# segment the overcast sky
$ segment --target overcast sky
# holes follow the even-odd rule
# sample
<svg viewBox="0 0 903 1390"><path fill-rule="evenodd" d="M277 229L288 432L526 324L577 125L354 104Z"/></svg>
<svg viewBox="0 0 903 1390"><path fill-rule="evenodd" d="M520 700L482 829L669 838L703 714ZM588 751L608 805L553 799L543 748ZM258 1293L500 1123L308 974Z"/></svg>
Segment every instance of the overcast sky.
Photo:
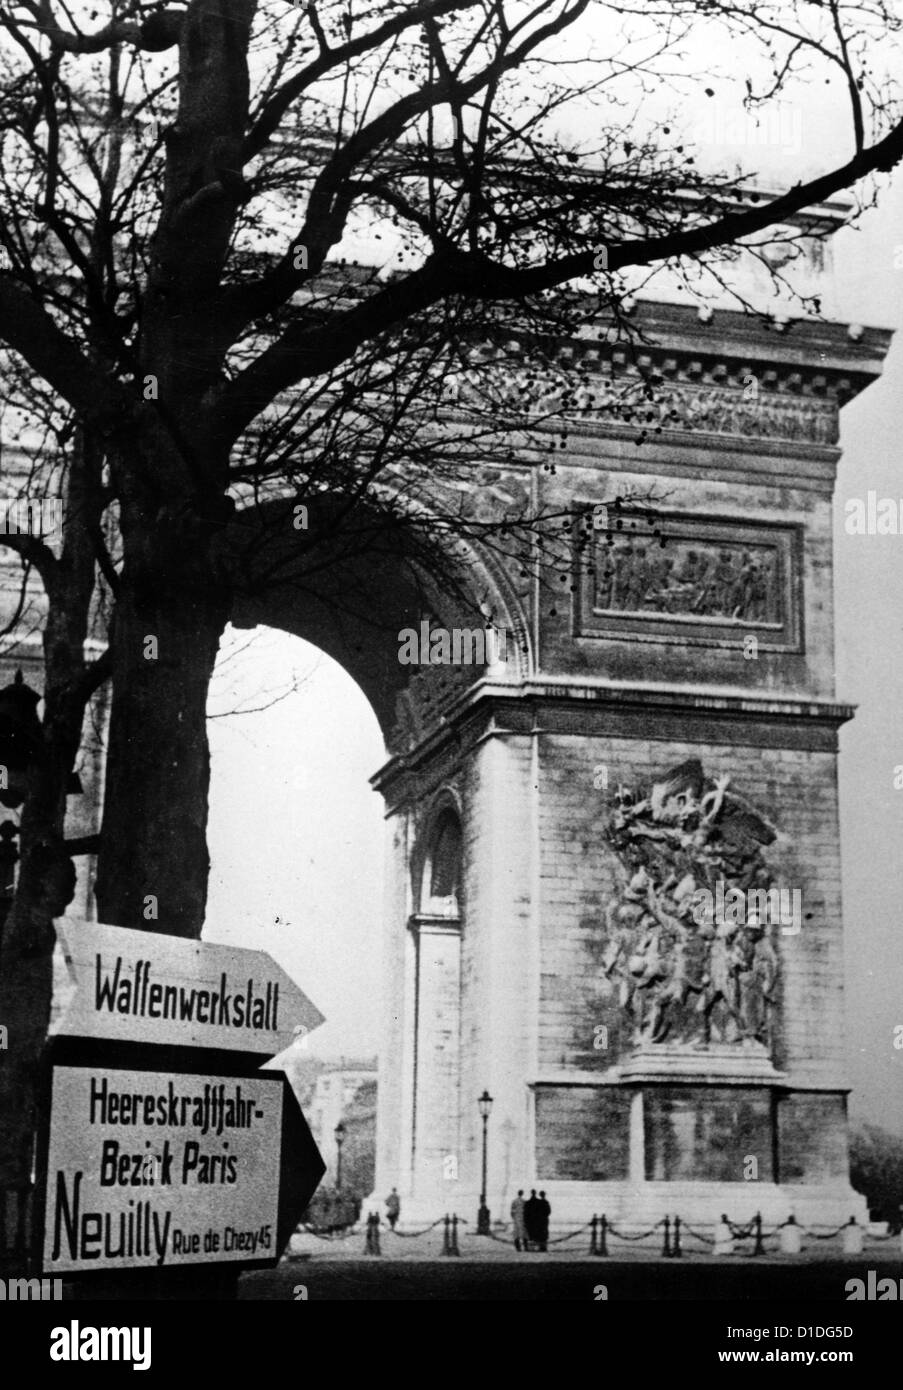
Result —
<svg viewBox="0 0 903 1390"><path fill-rule="evenodd" d="M227 668L252 705L261 687L277 687L295 672L306 678L300 689L265 712L217 718L212 727L213 766L210 837L213 867L206 937L265 949L281 961L329 1020L311 1039L311 1051L358 1056L375 1052L378 1039L383 828L381 802L366 781L385 756L376 718L358 687L332 660L293 637L272 633ZM903 536L848 536L844 529L844 501L874 491L903 501L903 340L891 348L884 377L842 412L843 456L834 503L837 618L837 697L859 706L856 719L841 732L840 782L847 958L847 1015L853 1114L903 1132L903 1052L893 1049L893 1029L903 1018L903 790L894 790L894 769L903 759ZM858 231L842 231L835 239L836 316L846 320L899 329L903 312L903 196L899 179L878 210L867 214ZM830 156L834 126L819 110L825 95L813 92L775 126L776 138L755 164L768 176L785 182ZM724 88L718 106L723 121L734 100ZM220 691L215 708L232 700Z"/></svg>

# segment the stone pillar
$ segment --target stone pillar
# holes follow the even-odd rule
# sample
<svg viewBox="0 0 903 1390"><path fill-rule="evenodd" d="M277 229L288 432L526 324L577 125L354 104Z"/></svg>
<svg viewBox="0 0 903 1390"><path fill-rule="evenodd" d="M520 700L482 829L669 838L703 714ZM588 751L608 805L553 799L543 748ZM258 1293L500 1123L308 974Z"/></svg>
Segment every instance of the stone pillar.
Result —
<svg viewBox="0 0 903 1390"><path fill-rule="evenodd" d="M629 1179L631 1187L639 1188L645 1181L645 1142L644 1119L644 1103L642 1090L637 1090L632 1097L630 1113L629 1148Z"/></svg>
<svg viewBox="0 0 903 1390"><path fill-rule="evenodd" d="M378 1205L395 1185L402 1199L402 1222L407 1218L407 1200L411 1195L411 1164L412 1142L410 1119L412 1111L414 1042L410 1023L415 1003L415 944L405 926L410 909L408 856L409 852L409 817L403 813L390 817L387 823L385 896L381 993L384 1005L379 1054L375 1189L368 1199L368 1208Z"/></svg>
<svg viewBox="0 0 903 1390"><path fill-rule="evenodd" d="M443 1177L448 1163L458 1164L460 1111L459 1065L460 1061L460 977L461 935L459 919L417 914L411 918L410 927L416 950L412 1128L412 1194L419 1211L427 1202L438 1216L443 1198Z"/></svg>

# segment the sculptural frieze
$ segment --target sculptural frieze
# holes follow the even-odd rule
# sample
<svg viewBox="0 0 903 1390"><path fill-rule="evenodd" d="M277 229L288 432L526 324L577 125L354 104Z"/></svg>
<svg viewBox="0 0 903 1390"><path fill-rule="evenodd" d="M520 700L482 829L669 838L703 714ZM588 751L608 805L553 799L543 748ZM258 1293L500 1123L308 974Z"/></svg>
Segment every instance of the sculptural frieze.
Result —
<svg viewBox="0 0 903 1390"><path fill-rule="evenodd" d="M614 987L636 1045L675 1043L706 1047L709 1043L770 1046L779 970L773 927L766 914L735 912L721 916L699 911L700 899L713 900L720 886L748 891L771 888L772 876L762 850L776 838L776 830L730 787L730 777L708 778L698 760L689 760L643 792L619 788L605 834L620 862L624 881L606 913L603 973Z"/></svg>
<svg viewBox="0 0 903 1390"><path fill-rule="evenodd" d="M489 399L496 408L509 409L524 417L564 417L632 426L646 433L673 430L723 434L734 437L797 440L815 444L836 444L838 436L838 402L829 397L762 388L754 373L744 372L734 386L696 379L659 381L652 388L640 375L613 377L579 371L569 376L566 372L536 367L515 373L483 364L480 370L462 371L448 381L449 399L463 406L479 401L485 409Z"/></svg>
<svg viewBox="0 0 903 1390"><path fill-rule="evenodd" d="M692 539L667 539L667 546L654 544L644 537L612 537L611 544L598 546L595 574L594 609L603 612L648 612L737 623L747 626L781 623L780 557L776 547L733 542L707 543Z"/></svg>

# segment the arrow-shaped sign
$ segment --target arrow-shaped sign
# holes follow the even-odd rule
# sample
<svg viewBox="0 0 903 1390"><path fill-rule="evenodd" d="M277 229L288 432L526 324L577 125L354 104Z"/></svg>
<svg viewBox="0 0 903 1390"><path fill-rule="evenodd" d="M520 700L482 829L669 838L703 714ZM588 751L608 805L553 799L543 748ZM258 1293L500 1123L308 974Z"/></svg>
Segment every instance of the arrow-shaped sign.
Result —
<svg viewBox="0 0 903 1390"><path fill-rule="evenodd" d="M323 1023L324 1017L268 953L186 939L160 933L143 932L65 917L55 923L77 991L55 1032L61 1035L228 1050L274 1056Z"/></svg>
<svg viewBox="0 0 903 1390"><path fill-rule="evenodd" d="M80 1066L53 1067L43 1246L44 1269L53 1274L135 1269L163 1270L186 1264L221 1263L256 1265L275 1264L326 1169L286 1076L269 1071L241 1077Z"/></svg>

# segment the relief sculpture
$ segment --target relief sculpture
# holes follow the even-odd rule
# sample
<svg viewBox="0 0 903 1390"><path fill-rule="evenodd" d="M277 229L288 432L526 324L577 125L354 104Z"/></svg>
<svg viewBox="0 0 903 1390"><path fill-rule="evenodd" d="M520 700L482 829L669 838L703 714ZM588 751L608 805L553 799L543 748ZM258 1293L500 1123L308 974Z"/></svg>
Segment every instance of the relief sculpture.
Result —
<svg viewBox="0 0 903 1390"><path fill-rule="evenodd" d="M600 546L597 562L594 608L598 611L656 612L684 617L701 617L744 624L780 624L779 554L774 547L749 545L721 544L668 539L667 546L653 546L639 538L617 537L610 546Z"/></svg>
<svg viewBox="0 0 903 1390"><path fill-rule="evenodd" d="M724 901L726 887L750 902L765 902L773 880L762 851L777 833L746 801L729 789L729 777L707 778L699 762L691 759L642 794L620 789L605 833L624 870L624 885L606 912L603 973L617 988L619 1005L627 1017L635 1045L675 1043L705 1047L711 1043L770 1046L779 967L773 941L774 924L765 910L700 911L700 901Z"/></svg>
<svg viewBox="0 0 903 1390"><path fill-rule="evenodd" d="M536 370L500 374L492 380L492 397L500 407L535 416L559 415L612 423L629 423L637 426L723 434L743 438L754 437L804 441L815 444L835 444L838 434L836 401L819 396L800 396L785 392L758 390L752 398L736 387L683 381L658 383L653 391L642 380L612 379L597 374L578 379L561 372ZM449 399L461 405L478 402L486 404L485 386L492 369L484 365L482 374L472 369L451 375L447 384Z"/></svg>

